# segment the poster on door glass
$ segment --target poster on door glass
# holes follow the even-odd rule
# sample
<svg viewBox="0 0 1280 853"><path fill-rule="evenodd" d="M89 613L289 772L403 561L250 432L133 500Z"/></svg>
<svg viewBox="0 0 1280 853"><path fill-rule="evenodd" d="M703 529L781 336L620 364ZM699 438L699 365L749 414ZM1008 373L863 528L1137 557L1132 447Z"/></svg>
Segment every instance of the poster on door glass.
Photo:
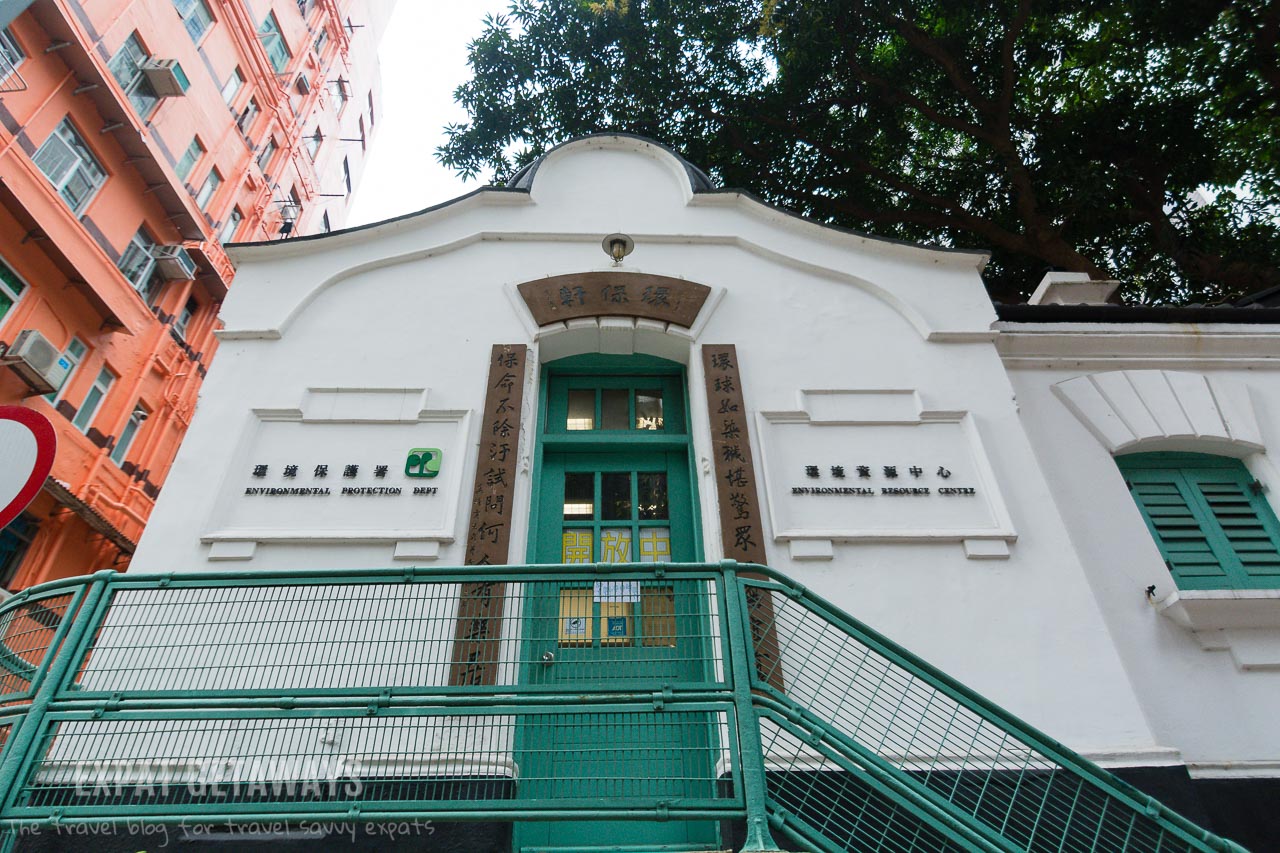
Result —
<svg viewBox="0 0 1280 853"><path fill-rule="evenodd" d="M590 530L564 530L562 538L562 563L569 564L593 562L593 536Z"/></svg>
<svg viewBox="0 0 1280 853"><path fill-rule="evenodd" d="M606 603L634 603L640 601L640 586L639 581L597 581L594 585L594 597L597 602Z"/></svg>
<svg viewBox="0 0 1280 853"><path fill-rule="evenodd" d="M664 562L671 562L670 528L649 527L641 530L639 536L639 562L643 563Z"/></svg>
<svg viewBox="0 0 1280 853"><path fill-rule="evenodd" d="M630 528L605 528L601 530L600 555L600 561L608 563L624 563L633 561L631 532Z"/></svg>

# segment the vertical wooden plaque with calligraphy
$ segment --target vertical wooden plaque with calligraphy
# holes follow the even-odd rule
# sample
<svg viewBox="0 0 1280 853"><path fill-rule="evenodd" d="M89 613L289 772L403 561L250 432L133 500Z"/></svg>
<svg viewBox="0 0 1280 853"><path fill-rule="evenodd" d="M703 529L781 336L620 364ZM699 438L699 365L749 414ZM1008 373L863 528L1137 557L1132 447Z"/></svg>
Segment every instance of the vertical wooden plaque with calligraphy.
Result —
<svg viewBox="0 0 1280 853"><path fill-rule="evenodd" d="M749 436L749 420L746 414L736 348L732 345L702 345L702 352L720 517L721 534L726 558L764 565L766 558L760 502ZM758 678L779 690L784 690L772 592L747 587L750 626L755 652Z"/></svg>
<svg viewBox="0 0 1280 853"><path fill-rule="evenodd" d="M465 561L466 565L505 565L508 560L513 502L526 372L527 349L526 345L494 345L490 358L473 495L470 511ZM505 583L466 583L461 585L449 683L456 686L495 685L502 632L502 614L505 603Z"/></svg>

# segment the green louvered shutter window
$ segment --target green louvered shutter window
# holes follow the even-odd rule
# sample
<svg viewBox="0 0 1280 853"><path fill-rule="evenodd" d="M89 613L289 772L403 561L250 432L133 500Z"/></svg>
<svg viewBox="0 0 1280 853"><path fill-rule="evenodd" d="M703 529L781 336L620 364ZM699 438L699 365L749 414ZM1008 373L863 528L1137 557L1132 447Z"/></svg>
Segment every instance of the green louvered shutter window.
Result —
<svg viewBox="0 0 1280 853"><path fill-rule="evenodd" d="M1237 458L1188 453L1148 453L1117 457L1117 463L1179 588L1192 590L1262 588L1280 587L1280 524L1255 479Z"/></svg>

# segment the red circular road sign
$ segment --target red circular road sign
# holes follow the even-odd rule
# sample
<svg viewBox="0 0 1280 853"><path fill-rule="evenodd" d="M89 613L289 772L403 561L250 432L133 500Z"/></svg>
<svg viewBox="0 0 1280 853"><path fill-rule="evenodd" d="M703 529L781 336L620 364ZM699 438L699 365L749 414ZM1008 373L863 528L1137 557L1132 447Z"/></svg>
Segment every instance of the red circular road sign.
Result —
<svg viewBox="0 0 1280 853"><path fill-rule="evenodd" d="M47 417L33 410L16 406L0 406L0 528L4 527L21 513L36 496L51 471L56 449L56 434L53 426Z"/></svg>

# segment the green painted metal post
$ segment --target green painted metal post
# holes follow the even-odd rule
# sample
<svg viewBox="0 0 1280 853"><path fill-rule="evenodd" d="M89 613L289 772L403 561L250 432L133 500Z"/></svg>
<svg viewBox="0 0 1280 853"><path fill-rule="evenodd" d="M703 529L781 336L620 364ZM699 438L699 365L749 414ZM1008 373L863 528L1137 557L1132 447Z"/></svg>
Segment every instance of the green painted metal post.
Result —
<svg viewBox="0 0 1280 853"><path fill-rule="evenodd" d="M81 597L67 628L58 632L49 648L51 659L47 661L43 679L40 683L24 718L11 739L6 756L0 767L0 809L7 809L11 804L15 789L20 783L23 772L30 764L29 753L35 741L49 707L63 687L71 668L75 663L75 651L79 649L86 633L93 628L93 620L110 581L117 573L111 570L103 570L94 574Z"/></svg>
<svg viewBox="0 0 1280 853"><path fill-rule="evenodd" d="M737 561L727 560L720 563L724 585L723 606L728 617L729 659L738 732L740 771L743 783L746 812L746 839L741 853L779 850L773 840L768 827L764 758L760 734L760 725L753 706L751 689L754 653L747 629L736 569Z"/></svg>

